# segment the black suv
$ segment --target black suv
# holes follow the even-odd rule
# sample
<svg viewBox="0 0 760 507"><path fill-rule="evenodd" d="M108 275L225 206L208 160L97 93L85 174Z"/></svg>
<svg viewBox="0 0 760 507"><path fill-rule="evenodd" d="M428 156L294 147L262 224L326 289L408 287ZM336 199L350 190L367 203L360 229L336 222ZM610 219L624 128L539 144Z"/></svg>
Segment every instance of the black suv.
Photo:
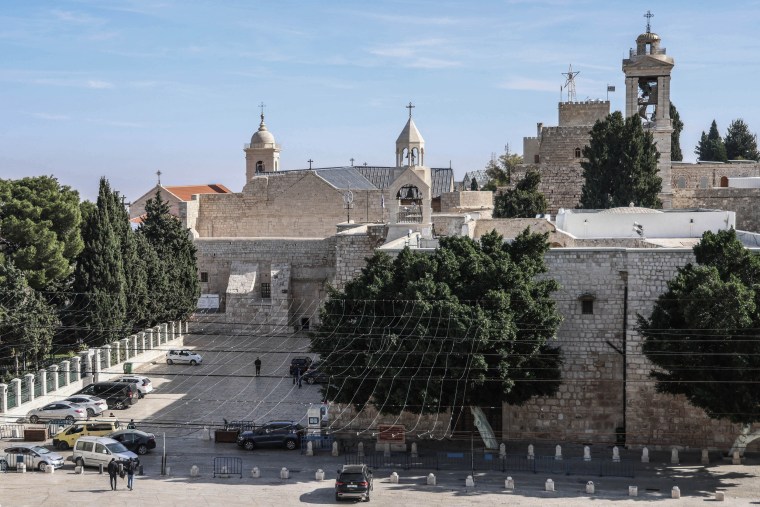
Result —
<svg viewBox="0 0 760 507"><path fill-rule="evenodd" d="M289 370L290 376L295 376L298 372L302 375L307 371L312 363L312 358L308 357L296 357L291 360L290 368Z"/></svg>
<svg viewBox="0 0 760 507"><path fill-rule="evenodd" d="M343 499L361 499L365 501L370 501L370 493L373 488L372 482L373 478L372 471L364 464L356 465L343 465L343 468L338 470L338 474L335 485L335 497L336 501Z"/></svg>
<svg viewBox="0 0 760 507"><path fill-rule="evenodd" d="M300 441L304 433L304 427L292 421L271 421L258 428L251 431L243 431L237 438L237 445L247 450L253 450L258 447L277 447L282 446L289 450L294 450L300 445Z"/></svg>
<svg viewBox="0 0 760 507"><path fill-rule="evenodd" d="M131 383L111 382L99 382L88 385L74 394L80 394L96 396L105 399L109 409L115 408L120 410L128 408L137 402L139 398L136 385Z"/></svg>
<svg viewBox="0 0 760 507"><path fill-rule="evenodd" d="M302 374L302 380L309 384L322 383L327 383L329 379L327 375L319 369L320 363L316 362L311 364L306 373Z"/></svg>

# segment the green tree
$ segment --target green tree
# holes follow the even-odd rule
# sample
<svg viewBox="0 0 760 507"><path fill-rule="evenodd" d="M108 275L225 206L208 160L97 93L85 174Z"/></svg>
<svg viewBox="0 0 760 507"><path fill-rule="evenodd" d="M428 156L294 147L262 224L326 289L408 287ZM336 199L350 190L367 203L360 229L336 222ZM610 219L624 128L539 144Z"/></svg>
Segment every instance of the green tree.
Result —
<svg viewBox="0 0 760 507"><path fill-rule="evenodd" d="M725 145L719 133L716 121L713 119L708 135L703 131L699 142L695 149L695 153L700 161L713 161L726 162L728 159Z"/></svg>
<svg viewBox="0 0 760 507"><path fill-rule="evenodd" d="M680 144L680 135L683 129L684 125L680 118L680 115L677 110L675 105L671 101L670 106L670 114L673 130L671 137L671 161L683 161L683 156Z"/></svg>
<svg viewBox="0 0 760 507"><path fill-rule="evenodd" d="M383 253L376 253L359 275L340 291L331 289L321 315L321 325L312 337L311 350L321 356L322 368L331 380L323 389L324 398L340 403L349 403L360 409L369 403L384 413L397 414L404 410L416 413L437 413L469 407L476 413L479 406L521 405L532 397L556 393L560 383L560 349L550 346L562 319L550 294L558 289L557 281L545 277L544 255L548 248L547 236L525 230L509 245L495 232L484 235L479 243L466 237L442 238L440 246L431 256L405 249L394 259Z"/></svg>
<svg viewBox="0 0 760 507"><path fill-rule="evenodd" d="M483 187L482 190L487 190L494 191L501 186L507 186L511 184L511 177L517 165L522 164L523 160L522 156L513 153L509 153L509 147L507 146L505 153L498 157L498 159L489 161L486 167L486 174L489 180Z"/></svg>
<svg viewBox="0 0 760 507"><path fill-rule="evenodd" d="M16 361L16 374L19 374L19 358L23 358L23 363L28 370L37 370L41 362L51 350L54 336L59 324L55 309L47 303L42 294L32 289L28 284L23 272L7 259L0 263L0 349L6 354L14 354Z"/></svg>
<svg viewBox="0 0 760 507"><path fill-rule="evenodd" d="M623 120L621 112L615 111L602 121L597 121L591 132L590 144L584 147L583 156L586 160L580 163L583 169L584 179L580 204L581 208L600 209L628 206L631 201L641 207L660 208L662 204L658 197L662 186L662 180L658 174L657 163L659 156L654 142L652 132L644 131L638 114Z"/></svg>
<svg viewBox="0 0 760 507"><path fill-rule="evenodd" d="M182 226L178 219L170 214L168 203L161 198L160 191L157 191L155 198L146 202L146 215L138 230L147 240L156 252L167 275L158 281L162 286L154 288L159 292L149 292L157 297L159 306L163 312L160 321L185 319L196 309L200 291L200 286L196 261L196 251L188 230ZM149 277L149 291L152 282ZM150 278L150 267L148 273Z"/></svg>
<svg viewBox="0 0 760 507"><path fill-rule="evenodd" d="M650 318L638 317L638 328L644 338L643 352L655 366L650 375L655 380L657 392L685 396L691 404L704 410L709 417L742 424L742 432L732 448L743 452L748 441L760 437L760 432L750 435L751 424L760 421L760 391L755 387L760 380L760 342L757 338L757 330L760 326L760 259L743 247L734 229L717 232L706 232L694 250L696 262L679 269L676 276L668 283L667 291L657 298Z"/></svg>
<svg viewBox="0 0 760 507"><path fill-rule="evenodd" d="M74 302L66 320L68 326L74 328L78 341L95 346L100 346L122 338L129 333L126 324L126 291L127 285L124 273L121 242L118 233L114 228L114 215L118 211L113 208L114 194L105 178L101 178L96 208L86 212L86 220L82 230L85 246L78 258L73 287L74 291Z"/></svg>
<svg viewBox="0 0 760 507"><path fill-rule="evenodd" d="M80 231L79 194L67 186L62 186L51 176L25 178L18 180L0 180L0 230L6 246L6 254L16 267L22 270L29 285L38 290L59 288L67 282L73 271L73 262L83 247Z"/></svg>
<svg viewBox="0 0 760 507"><path fill-rule="evenodd" d="M479 190L478 189L478 185L477 181L475 177L472 177L470 185L470 190L475 191Z"/></svg>
<svg viewBox="0 0 760 507"><path fill-rule="evenodd" d="M539 214L545 214L548 205L545 195L538 190L541 179L539 172L531 169L527 171L524 177L516 185L514 189L509 189L498 194L494 200L494 207L493 216L499 218L532 218Z"/></svg>
<svg viewBox="0 0 760 507"><path fill-rule="evenodd" d="M760 159L760 154L757 147L757 136L751 133L747 124L741 118L730 122L724 142L726 150L727 159L732 160L756 160Z"/></svg>

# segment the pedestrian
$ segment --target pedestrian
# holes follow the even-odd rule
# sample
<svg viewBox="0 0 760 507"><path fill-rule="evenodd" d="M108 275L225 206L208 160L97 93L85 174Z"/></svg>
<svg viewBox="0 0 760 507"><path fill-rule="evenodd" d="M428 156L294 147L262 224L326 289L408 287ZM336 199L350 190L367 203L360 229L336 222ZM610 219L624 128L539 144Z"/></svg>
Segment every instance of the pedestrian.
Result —
<svg viewBox="0 0 760 507"><path fill-rule="evenodd" d="M109 477L111 489L115 491L117 488L117 476L119 469L118 463L114 457L110 461L107 466L107 470Z"/></svg>
<svg viewBox="0 0 760 507"><path fill-rule="evenodd" d="M129 429L136 429L136 426L133 419L131 419L129 423L128 423L126 428Z"/></svg>
<svg viewBox="0 0 760 507"><path fill-rule="evenodd" d="M302 386L302 379L301 370L299 367L297 370L297 378L298 388L300 389Z"/></svg>
<svg viewBox="0 0 760 507"><path fill-rule="evenodd" d="M133 490L133 481L135 470L138 464L131 458L125 463L125 468L127 476L127 486L129 490Z"/></svg>
<svg viewBox="0 0 760 507"><path fill-rule="evenodd" d="M259 357L257 357L254 363L255 367L256 376L260 376L261 366L262 363Z"/></svg>

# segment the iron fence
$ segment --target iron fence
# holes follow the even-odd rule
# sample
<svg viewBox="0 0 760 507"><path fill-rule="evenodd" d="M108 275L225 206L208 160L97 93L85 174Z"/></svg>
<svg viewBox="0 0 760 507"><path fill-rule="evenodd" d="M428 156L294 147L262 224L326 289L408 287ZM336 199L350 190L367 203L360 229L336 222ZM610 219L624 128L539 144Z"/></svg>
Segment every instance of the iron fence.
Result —
<svg viewBox="0 0 760 507"><path fill-rule="evenodd" d="M63 386L66 385L66 380L68 372L64 370L60 370L58 373L58 382L59 386Z"/></svg>
<svg viewBox="0 0 760 507"><path fill-rule="evenodd" d="M47 376L46 377L46 386L47 392L51 392L55 390L55 382L56 378L55 377L54 372L48 372Z"/></svg>
<svg viewBox="0 0 760 507"><path fill-rule="evenodd" d="M6 424L0 424L0 439L4 439L19 438L23 435L24 426L21 424L11 423Z"/></svg>
<svg viewBox="0 0 760 507"><path fill-rule="evenodd" d="M21 399L19 405L19 406L24 403L31 401L32 388L31 390L28 381L24 381L22 384L21 389Z"/></svg>
<svg viewBox="0 0 760 507"><path fill-rule="evenodd" d="M75 382L80 379L79 378L79 372L72 368L69 372L69 383L71 383Z"/></svg>
<svg viewBox="0 0 760 507"><path fill-rule="evenodd" d="M301 438L300 446L302 455L306 452L308 446L308 442L312 442L312 449L314 452L321 451L331 451L334 440L333 435L308 435Z"/></svg>
<svg viewBox="0 0 760 507"><path fill-rule="evenodd" d="M213 477L220 475L238 475L242 479L242 459L235 457L214 457L213 462Z"/></svg>
<svg viewBox="0 0 760 507"><path fill-rule="evenodd" d="M15 408L18 406L18 402L15 389L12 389L8 391L7 396L7 407L8 409Z"/></svg>

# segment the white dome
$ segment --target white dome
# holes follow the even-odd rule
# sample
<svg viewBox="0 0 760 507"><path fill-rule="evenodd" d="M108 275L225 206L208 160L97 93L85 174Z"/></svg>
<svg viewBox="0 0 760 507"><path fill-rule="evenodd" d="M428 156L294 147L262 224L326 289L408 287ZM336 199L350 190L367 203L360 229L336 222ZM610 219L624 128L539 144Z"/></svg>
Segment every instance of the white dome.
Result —
<svg viewBox="0 0 760 507"><path fill-rule="evenodd" d="M268 131L264 122L264 116L262 113L261 118L261 122L258 131L254 133L251 139L251 148L271 148L275 146L275 139L271 132Z"/></svg>

